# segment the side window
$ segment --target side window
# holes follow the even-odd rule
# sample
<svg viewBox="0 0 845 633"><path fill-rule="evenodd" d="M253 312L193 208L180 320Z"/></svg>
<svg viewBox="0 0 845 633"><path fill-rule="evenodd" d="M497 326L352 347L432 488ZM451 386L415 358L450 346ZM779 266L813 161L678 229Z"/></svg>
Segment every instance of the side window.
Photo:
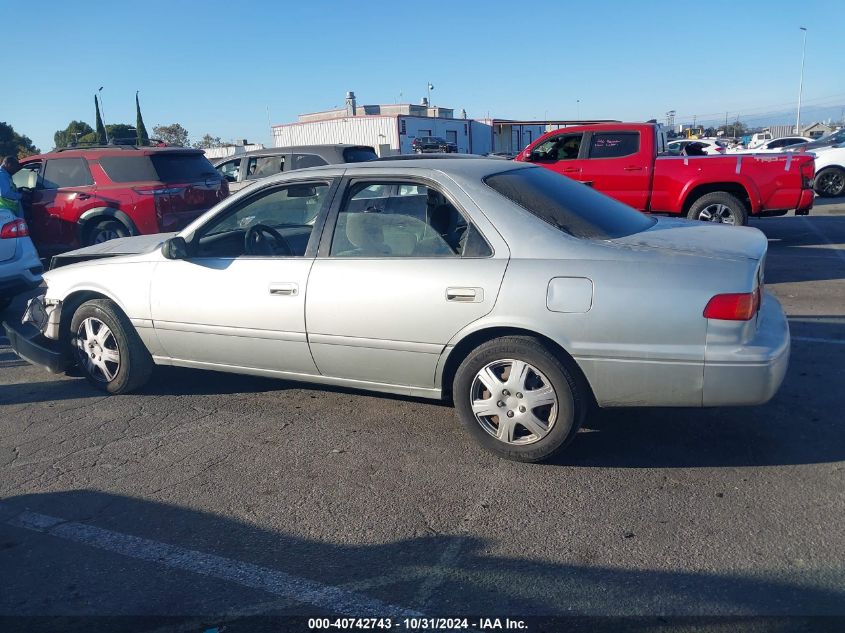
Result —
<svg viewBox="0 0 845 633"><path fill-rule="evenodd" d="M326 165L329 164L324 159L317 155L313 154L294 154L292 158L292 169L301 169L311 167Z"/></svg>
<svg viewBox="0 0 845 633"><path fill-rule="evenodd" d="M610 132L606 133L593 133L590 145L589 158L615 158L627 156L635 154L639 151L639 133L633 132Z"/></svg>
<svg viewBox="0 0 845 633"><path fill-rule="evenodd" d="M579 155L581 143L583 136L582 132L577 134L563 134L552 137L537 146L532 152L532 156L535 160L540 162L547 161L570 160L577 159Z"/></svg>
<svg viewBox="0 0 845 633"><path fill-rule="evenodd" d="M415 183L359 182L351 186L339 214L332 239L330 255L334 257L355 257L374 258L397 257L486 257L493 252L480 234L455 207L437 190Z"/></svg>
<svg viewBox="0 0 845 633"><path fill-rule="evenodd" d="M53 189L88 186L93 184L86 160L82 158L59 158L48 160L44 169L43 186L46 189Z"/></svg>
<svg viewBox="0 0 845 633"><path fill-rule="evenodd" d="M234 160L228 161L217 166L217 171L229 182L237 182L239 173L239 168L241 160L240 158Z"/></svg>
<svg viewBox="0 0 845 633"><path fill-rule="evenodd" d="M21 169L12 177L14 184L17 188L24 188L35 189L38 183L38 178L41 168L41 162L32 162L21 166Z"/></svg>
<svg viewBox="0 0 845 633"><path fill-rule="evenodd" d="M224 215L216 217L199 230L197 237L193 241L194 255L202 257L277 256L304 256L315 222L325 204L330 184L322 182L293 184L258 193Z"/></svg>
<svg viewBox="0 0 845 633"><path fill-rule="evenodd" d="M246 179L252 180L276 175L284 170L285 159L284 155L276 155L272 156L252 157L248 159Z"/></svg>

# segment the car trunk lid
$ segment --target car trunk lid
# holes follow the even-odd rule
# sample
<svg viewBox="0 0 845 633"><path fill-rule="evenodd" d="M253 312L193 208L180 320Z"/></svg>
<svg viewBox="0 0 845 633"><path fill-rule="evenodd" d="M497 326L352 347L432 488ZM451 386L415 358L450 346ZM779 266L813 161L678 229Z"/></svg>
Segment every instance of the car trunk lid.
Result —
<svg viewBox="0 0 845 633"><path fill-rule="evenodd" d="M612 243L628 247L659 250L705 257L738 261L745 260L760 261L766 254L768 242L764 234L756 228L731 226L713 223L669 218L657 218L657 222L647 230L609 241Z"/></svg>

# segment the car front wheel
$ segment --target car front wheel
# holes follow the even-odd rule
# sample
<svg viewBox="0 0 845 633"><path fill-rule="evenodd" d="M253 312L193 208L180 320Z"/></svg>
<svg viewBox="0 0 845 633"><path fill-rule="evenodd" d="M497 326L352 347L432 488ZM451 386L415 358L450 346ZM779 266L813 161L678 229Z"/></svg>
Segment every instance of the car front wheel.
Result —
<svg viewBox="0 0 845 633"><path fill-rule="evenodd" d="M469 432L483 447L504 458L526 462L535 462L546 459L566 446L575 437L585 413L585 396L574 371L535 338L515 336L495 339L479 346L468 355L456 372L453 387L453 399L461 420Z"/></svg>
<svg viewBox="0 0 845 633"><path fill-rule="evenodd" d="M838 197L845 194L845 169L838 167L828 167L819 171L815 178L815 190L821 197Z"/></svg>
<svg viewBox="0 0 845 633"><path fill-rule="evenodd" d="M86 301L74 313L70 327L71 347L77 364L91 384L103 391L113 394L129 393L143 386L148 380L153 368L152 358L129 320L112 301L104 299Z"/></svg>

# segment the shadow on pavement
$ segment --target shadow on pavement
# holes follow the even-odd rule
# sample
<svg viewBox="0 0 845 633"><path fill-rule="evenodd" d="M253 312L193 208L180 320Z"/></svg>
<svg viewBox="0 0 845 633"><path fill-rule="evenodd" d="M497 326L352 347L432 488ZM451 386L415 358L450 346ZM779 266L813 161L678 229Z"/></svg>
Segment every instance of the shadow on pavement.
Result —
<svg viewBox="0 0 845 633"><path fill-rule="evenodd" d="M261 613L366 615L371 600L432 615L482 614L487 615L828 615L845 613L845 594L836 578L813 580L803 569L803 578L749 576L696 572L595 567L489 555L483 539L454 535L433 535L368 545L364 536L348 542L325 542L292 536L194 509L94 491L79 490L12 497L0 503L0 561L7 584L0 594L0 615L204 615L208 625ZM51 520L20 514L25 511L47 516ZM30 530L20 526L20 520L29 521Z"/></svg>

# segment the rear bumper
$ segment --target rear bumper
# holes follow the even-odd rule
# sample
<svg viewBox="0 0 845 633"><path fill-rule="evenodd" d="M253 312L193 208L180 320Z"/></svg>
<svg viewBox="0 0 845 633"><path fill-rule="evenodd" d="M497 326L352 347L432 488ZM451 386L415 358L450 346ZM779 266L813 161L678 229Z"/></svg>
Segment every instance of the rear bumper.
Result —
<svg viewBox="0 0 845 633"><path fill-rule="evenodd" d="M67 357L62 351L59 343L45 338L32 324L10 323L4 320L3 325L11 348L19 357L35 365L41 366L53 373L61 373L66 369L69 363Z"/></svg>
<svg viewBox="0 0 845 633"><path fill-rule="evenodd" d="M703 397L702 406L734 406L763 404L773 397L782 383L787 370L790 351L790 335L787 319L778 301L766 292L760 311L756 337L743 346L708 346L704 369Z"/></svg>

